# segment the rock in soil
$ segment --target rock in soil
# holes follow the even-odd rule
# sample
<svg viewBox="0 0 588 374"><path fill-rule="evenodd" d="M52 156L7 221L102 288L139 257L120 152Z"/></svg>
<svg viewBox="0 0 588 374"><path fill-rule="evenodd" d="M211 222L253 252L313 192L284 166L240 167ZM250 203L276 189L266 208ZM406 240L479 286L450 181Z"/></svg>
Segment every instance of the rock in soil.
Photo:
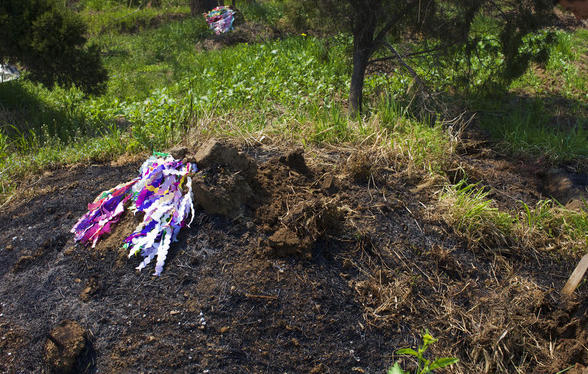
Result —
<svg viewBox="0 0 588 374"><path fill-rule="evenodd" d="M169 150L169 152L173 158L178 160L184 158L188 152L188 148L184 146L176 146Z"/></svg>
<svg viewBox="0 0 588 374"><path fill-rule="evenodd" d="M194 203L204 209L208 214L229 217L235 217L240 214L242 206L254 195L250 185L257 172L257 166L254 160L243 153L214 139L211 139L204 143L193 158L197 166L201 172L194 176L193 183Z"/></svg>
<svg viewBox="0 0 588 374"><path fill-rule="evenodd" d="M86 346L86 331L77 322L66 320L60 323L48 336L45 344L44 361L50 372L57 374L66 374L74 372L78 358Z"/></svg>
<svg viewBox="0 0 588 374"><path fill-rule="evenodd" d="M300 238L297 234L285 227L282 227L269 238L269 244L273 251L278 256L283 257L293 255L297 255L304 258L310 258L312 254L312 242L306 238Z"/></svg>
<svg viewBox="0 0 588 374"><path fill-rule="evenodd" d="M228 146L215 139L208 139L199 149L194 157L194 161L199 169L200 170L217 166L223 166L235 172L240 172L249 182L254 177L257 171L257 166L255 161L235 148Z"/></svg>

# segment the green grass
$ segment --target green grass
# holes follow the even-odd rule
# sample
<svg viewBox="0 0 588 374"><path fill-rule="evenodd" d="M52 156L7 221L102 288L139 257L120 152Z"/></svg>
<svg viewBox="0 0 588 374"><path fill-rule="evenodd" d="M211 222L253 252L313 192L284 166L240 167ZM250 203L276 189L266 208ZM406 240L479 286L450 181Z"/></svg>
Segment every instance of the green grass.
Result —
<svg viewBox="0 0 588 374"><path fill-rule="evenodd" d="M521 211L518 218L518 225L523 228L521 231L529 236L530 233L540 232L547 237L559 239L563 242L579 243L583 245L587 244L588 220L588 210L580 211L570 211L556 202L551 200L545 200L539 202L534 208L530 207L523 203ZM588 208L587 204L584 208Z"/></svg>
<svg viewBox="0 0 588 374"><path fill-rule="evenodd" d="M447 203L446 220L454 226L458 232L462 233L467 240L472 243L478 243L490 248L505 246L511 242L514 230L514 218L508 213L498 210L493 200L488 198L488 192L476 184L469 184L466 180L462 180L455 185L447 187L441 199Z"/></svg>
<svg viewBox="0 0 588 374"><path fill-rule="evenodd" d="M588 50L588 31L580 30L573 33L555 32L555 42L552 46L549 60L542 66L537 65L511 84L510 93L506 93L501 100L474 102L471 107L483 109L479 112L480 125L491 132L503 151L518 156L524 155L541 159L549 164L567 163L579 160L585 160L588 155L588 104L586 100L588 93L588 66L583 60Z"/></svg>
<svg viewBox="0 0 588 374"><path fill-rule="evenodd" d="M392 74L370 73L365 79L364 100L367 110L361 121L347 119L345 102L350 78L349 35L321 38L302 35L285 35L280 39L258 43L242 43L205 51L203 41L212 35L202 17L170 20L172 14L188 15L188 8L170 0L161 8L140 8L133 2L114 1L102 2L89 0L77 2L77 7L90 23L91 41L102 45L105 65L110 75L107 95L87 98L77 89L51 91L23 80L0 85L0 155L3 185L13 185L12 180L29 172L53 165L86 160L103 159L123 153L159 150L199 135L223 134L240 135L258 131L273 132L301 142L322 143L356 142L374 136L415 167L434 173L441 173L455 145L438 122L430 127L426 118L419 117L420 106L411 102L411 75L399 68ZM582 73L581 57L588 49L588 32L578 31L572 34L560 32L546 67L548 74L566 79L560 93L566 100L573 118L560 127L545 96L523 102L506 95L507 100L495 100L487 95L471 94L463 104L477 113L478 123L491 130L506 152L544 157L554 163L586 157L585 103L573 87L584 87L587 75ZM441 63L433 57L413 58L417 71L435 91L449 90L460 78L449 74L463 63L458 59ZM492 26L481 19L476 27L480 36L480 59L468 73L477 77L472 82L481 84L489 77L488 68L500 58L492 44ZM247 20L275 27L282 25L284 12L279 2L238 3ZM546 86L546 76L530 72L512 84L511 91L530 93L534 87ZM543 36L539 36L529 42L528 48L535 48ZM450 99L448 91L441 98Z"/></svg>
<svg viewBox="0 0 588 374"><path fill-rule="evenodd" d="M496 111L490 115L482 116L480 123L493 134L495 139L500 139L500 147L503 151L520 156L523 155L544 161L551 164L566 162L588 157L588 132L586 128L587 123L585 119L579 118L571 123L559 124L545 108L543 99L521 99L519 106L506 106L500 111Z"/></svg>
<svg viewBox="0 0 588 374"><path fill-rule="evenodd" d="M104 7L99 7L98 9L90 8L81 11L82 18L88 27L88 33L93 36L101 35L137 34L153 28L171 18L187 17L191 14L188 6L179 6L164 8L130 8L122 6L108 8Z"/></svg>
<svg viewBox="0 0 588 374"><path fill-rule="evenodd" d="M441 196L441 200L447 209L443 213L445 220L455 228L466 240L475 245L481 245L488 248L530 248L537 249L550 239L556 240L559 247L564 248L584 247L587 243L588 221L588 210L580 211L572 211L551 200L540 200L533 208L522 201L520 207L514 208L508 211L500 211L496 206L494 201L488 197L489 192L477 184L468 184L466 180L461 180L457 184L447 187Z"/></svg>

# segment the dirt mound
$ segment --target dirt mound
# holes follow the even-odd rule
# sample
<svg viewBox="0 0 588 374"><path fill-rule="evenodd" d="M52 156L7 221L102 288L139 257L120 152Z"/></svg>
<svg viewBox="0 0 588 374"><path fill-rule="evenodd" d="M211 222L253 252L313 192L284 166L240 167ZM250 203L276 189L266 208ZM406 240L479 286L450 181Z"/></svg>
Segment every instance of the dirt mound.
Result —
<svg viewBox="0 0 588 374"><path fill-rule="evenodd" d="M544 176L544 186L545 194L550 196L568 209L577 210L587 209L588 193L588 176L575 173L567 172L561 169L549 169Z"/></svg>
<svg viewBox="0 0 588 374"><path fill-rule="evenodd" d="M94 249L74 245L69 231L98 193L136 176L140 162L62 169L42 176L30 198L11 204L0 215L0 373L42 373L41 361L57 347L49 336L62 343L56 329L68 320L78 324L86 345L75 359L80 371L113 373L244 372L382 373L399 357L394 356L395 349L417 346L419 333L426 328L440 341L432 347L430 357L455 356L461 361L444 372L461 373L519 372L524 373L553 373L572 367L578 374L588 365L587 290L583 284L570 299L558 294L578 259L552 249L518 250L502 255L468 243L436 215L440 184L424 174L387 165L366 151L283 148L267 145L234 147L220 141L181 151L176 155L202 163L199 184L204 191L192 227L184 229L172 247L161 277L133 270L141 260L119 252L119 246L137 223L132 215L123 216L110 235ZM520 199L532 204L540 197L541 173L480 149L470 149L455 158L463 171L494 189L493 198L506 206ZM218 153L207 164L206 155Z"/></svg>
<svg viewBox="0 0 588 374"><path fill-rule="evenodd" d="M243 43L261 43L271 41L281 36L281 33L276 29L271 29L264 25L253 22L243 22L241 23L237 23L234 30L220 35L212 35L201 41L196 44L196 49L199 51L215 50Z"/></svg>

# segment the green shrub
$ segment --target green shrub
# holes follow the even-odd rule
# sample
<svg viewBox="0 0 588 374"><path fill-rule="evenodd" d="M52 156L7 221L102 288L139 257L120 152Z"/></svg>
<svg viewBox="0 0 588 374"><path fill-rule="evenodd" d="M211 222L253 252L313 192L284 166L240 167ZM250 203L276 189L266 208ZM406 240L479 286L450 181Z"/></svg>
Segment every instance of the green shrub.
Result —
<svg viewBox="0 0 588 374"><path fill-rule="evenodd" d="M0 60L17 61L25 67L28 73L27 77L33 80L44 84L51 88L56 84L67 86L77 86L87 93L103 93L108 75L102 65L99 48L95 45L86 45L86 26L78 16L65 8L55 0L33 0L29 1L13 0L3 0L0 4L0 38Z"/></svg>

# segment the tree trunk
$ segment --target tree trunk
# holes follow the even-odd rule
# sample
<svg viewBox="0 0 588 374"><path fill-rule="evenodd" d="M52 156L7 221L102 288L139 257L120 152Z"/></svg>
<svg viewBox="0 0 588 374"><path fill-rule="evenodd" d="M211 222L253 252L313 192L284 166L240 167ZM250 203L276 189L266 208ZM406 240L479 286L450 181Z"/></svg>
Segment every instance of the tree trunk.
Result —
<svg viewBox="0 0 588 374"><path fill-rule="evenodd" d="M200 15L209 11L219 5L222 5L223 1L213 0L190 0L190 3L191 15L194 16Z"/></svg>
<svg viewBox="0 0 588 374"><path fill-rule="evenodd" d="M359 49L354 49L353 54L353 68L350 86L349 100L350 110L350 114L352 117L356 117L362 112L362 96L365 73L369 57L365 50Z"/></svg>
<svg viewBox="0 0 588 374"><path fill-rule="evenodd" d="M353 4L354 8L353 45L353 69L350 87L349 101L350 115L353 117L360 115L362 110L362 98L365 73L369 59L374 51L374 38L377 22L377 16L378 4L374 4L370 7L370 1L359 1Z"/></svg>

